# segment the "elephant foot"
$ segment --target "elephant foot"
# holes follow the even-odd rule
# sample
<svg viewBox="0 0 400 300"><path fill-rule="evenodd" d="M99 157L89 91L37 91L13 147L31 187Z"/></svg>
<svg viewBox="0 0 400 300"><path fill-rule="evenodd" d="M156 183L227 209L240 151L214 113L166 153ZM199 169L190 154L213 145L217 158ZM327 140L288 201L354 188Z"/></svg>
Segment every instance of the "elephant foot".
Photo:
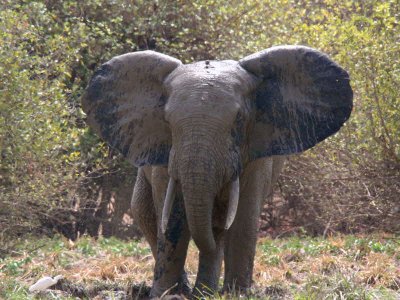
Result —
<svg viewBox="0 0 400 300"><path fill-rule="evenodd" d="M194 299L198 300L199 299L214 298L217 292L217 286L213 286L207 285L203 283L204 284L196 284L194 288L193 287L192 295L190 299Z"/></svg>
<svg viewBox="0 0 400 300"><path fill-rule="evenodd" d="M161 287L158 285L154 285L154 283L150 293L151 299L157 299L162 296L162 299L168 299L164 297L179 297L175 299L185 299L182 296L189 298L190 298L192 289L191 289L187 276L186 272L183 272L179 279L179 281L175 283L175 284L168 287ZM174 299L176 298L172 298L170 299Z"/></svg>
<svg viewBox="0 0 400 300"><path fill-rule="evenodd" d="M204 280L200 281L197 281L193 289L191 299L203 299L207 298L214 299L216 294L218 293L218 282L216 281L209 281Z"/></svg>
<svg viewBox="0 0 400 300"><path fill-rule="evenodd" d="M174 291L179 294L183 295L187 297L190 297L191 293L191 289L187 276L186 272L182 272L184 273L181 276L181 278L177 286Z"/></svg>
<svg viewBox="0 0 400 300"><path fill-rule="evenodd" d="M224 284L223 288L221 292L223 294L239 296L247 296L249 293L251 288L248 286L241 285L234 283L232 284Z"/></svg>

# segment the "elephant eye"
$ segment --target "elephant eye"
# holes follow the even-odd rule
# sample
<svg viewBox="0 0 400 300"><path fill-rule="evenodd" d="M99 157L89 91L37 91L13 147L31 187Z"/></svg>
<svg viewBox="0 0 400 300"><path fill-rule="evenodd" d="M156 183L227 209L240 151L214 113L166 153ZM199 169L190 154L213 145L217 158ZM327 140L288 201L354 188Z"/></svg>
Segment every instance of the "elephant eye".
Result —
<svg viewBox="0 0 400 300"><path fill-rule="evenodd" d="M243 113L239 110L236 115L236 117L234 120L234 121L231 132L231 136L233 139L233 141L234 145L240 147L240 146L244 140L244 132L245 124L244 120Z"/></svg>
<svg viewBox="0 0 400 300"><path fill-rule="evenodd" d="M244 120L243 113L239 110L236 115L235 121L235 125L237 126L241 124L243 124Z"/></svg>

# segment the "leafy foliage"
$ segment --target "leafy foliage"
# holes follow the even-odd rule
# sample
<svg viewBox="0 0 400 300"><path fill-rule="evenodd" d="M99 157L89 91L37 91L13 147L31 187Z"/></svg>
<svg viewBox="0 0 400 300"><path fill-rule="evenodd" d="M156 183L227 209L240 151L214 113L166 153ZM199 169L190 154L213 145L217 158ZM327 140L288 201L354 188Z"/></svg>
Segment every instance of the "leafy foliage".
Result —
<svg viewBox="0 0 400 300"><path fill-rule="evenodd" d="M396 197L400 192L400 105L398 89L400 78L399 4L397 0L381 1L372 0L360 1L317 0L307 1L283 0L278 2L252 0L227 2L220 0L177 1L77 0L58 1L54 0L5 0L0 3L0 136L1 151L0 222L2 234L20 234L40 226L55 227L66 233L82 220L97 216L102 221L112 218L103 211L120 186L131 186L134 174L118 155L111 152L84 124L79 98L94 69L115 55L143 49L153 49L179 58L184 62L205 59L236 59L274 45L285 44L304 44L324 51L350 72L355 95L355 106L351 119L335 137L300 157L292 158L281 181L282 211L275 209L267 221L270 226L282 226L280 218L287 215L287 208L291 209L292 226L303 227L311 232L344 230L353 231L381 227L392 230L399 230L393 220L400 218L400 209ZM100 194L109 195L100 214L96 202ZM116 177L121 185L106 188L102 185ZM124 181L119 178L131 178Z"/></svg>

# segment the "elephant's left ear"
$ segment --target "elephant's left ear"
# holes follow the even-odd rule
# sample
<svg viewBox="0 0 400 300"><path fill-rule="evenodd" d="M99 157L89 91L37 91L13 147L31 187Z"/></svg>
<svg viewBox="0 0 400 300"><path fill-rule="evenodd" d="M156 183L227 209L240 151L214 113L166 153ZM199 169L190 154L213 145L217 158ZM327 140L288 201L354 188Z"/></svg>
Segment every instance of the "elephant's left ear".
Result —
<svg viewBox="0 0 400 300"><path fill-rule="evenodd" d="M250 150L252 159L273 155L284 155L296 153L306 150L338 131L345 121L349 118L352 108L353 93L349 83L349 76L347 72L321 52L302 46L277 46L251 55L239 61L240 65L246 70L259 78L260 82L255 91L256 120L255 127L250 136Z"/></svg>

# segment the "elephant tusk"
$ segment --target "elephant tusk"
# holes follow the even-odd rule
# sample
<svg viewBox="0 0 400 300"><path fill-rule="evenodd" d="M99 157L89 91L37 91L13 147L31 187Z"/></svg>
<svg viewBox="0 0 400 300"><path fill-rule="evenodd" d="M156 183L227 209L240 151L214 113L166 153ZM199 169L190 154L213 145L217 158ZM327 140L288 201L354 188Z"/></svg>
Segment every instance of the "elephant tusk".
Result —
<svg viewBox="0 0 400 300"><path fill-rule="evenodd" d="M231 183L229 189L229 199L227 216L226 220L225 229L228 230L232 224L236 216L239 199L240 189L239 177L238 177L233 181Z"/></svg>
<svg viewBox="0 0 400 300"><path fill-rule="evenodd" d="M171 178L170 177L168 185L165 199L162 213L161 228L163 234L165 234L167 227L173 203L175 198L175 194L176 180L175 180Z"/></svg>

